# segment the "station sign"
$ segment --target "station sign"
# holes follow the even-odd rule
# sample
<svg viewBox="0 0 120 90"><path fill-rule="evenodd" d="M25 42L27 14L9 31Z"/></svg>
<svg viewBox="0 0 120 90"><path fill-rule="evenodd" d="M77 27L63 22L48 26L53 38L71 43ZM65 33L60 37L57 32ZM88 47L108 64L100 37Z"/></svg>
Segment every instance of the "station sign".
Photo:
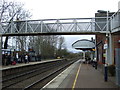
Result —
<svg viewBox="0 0 120 90"><path fill-rule="evenodd" d="M108 45L106 44L104 44L104 49L107 49Z"/></svg>

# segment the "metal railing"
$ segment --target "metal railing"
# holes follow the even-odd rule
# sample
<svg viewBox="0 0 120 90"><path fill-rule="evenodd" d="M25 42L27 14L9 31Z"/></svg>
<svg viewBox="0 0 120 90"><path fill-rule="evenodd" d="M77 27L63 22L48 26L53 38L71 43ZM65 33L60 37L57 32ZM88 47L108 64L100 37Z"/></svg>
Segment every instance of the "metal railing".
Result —
<svg viewBox="0 0 120 90"><path fill-rule="evenodd" d="M119 10L111 16L110 21L111 25L109 26L111 26L110 30L111 28L111 32L115 32L120 31L120 10Z"/></svg>

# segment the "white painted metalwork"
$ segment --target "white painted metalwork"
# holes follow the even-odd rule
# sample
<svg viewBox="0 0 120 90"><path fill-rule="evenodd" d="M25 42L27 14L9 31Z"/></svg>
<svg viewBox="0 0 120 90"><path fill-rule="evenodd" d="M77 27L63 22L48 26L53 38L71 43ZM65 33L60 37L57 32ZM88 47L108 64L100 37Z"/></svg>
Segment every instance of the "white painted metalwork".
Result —
<svg viewBox="0 0 120 90"><path fill-rule="evenodd" d="M110 20L111 26L110 24L111 28L110 29L112 33L119 31L120 31L120 8L118 11L111 16Z"/></svg>
<svg viewBox="0 0 120 90"><path fill-rule="evenodd" d="M29 34L36 33L55 33L58 32L56 33L64 32L62 33L66 32L64 33L72 32L70 33L77 32L82 33L82 32L86 33L90 32L88 33L94 33L98 32L102 33L106 31L105 26L106 28L106 20L105 22L101 21L96 21L96 19L106 19L106 17L98 17L94 18L74 18L58 19L50 19L34 20L18 21L4 22L0 23L0 30L1 28L0 34L5 34L3 35L10 34L20 34L31 33Z"/></svg>
<svg viewBox="0 0 120 90"><path fill-rule="evenodd" d="M0 34L20 34L31 33L29 34L36 33L52 33L59 32L57 33L62 32L64 33L69 32L67 33L71 32L72 33L74 32L89 33L87 32L91 33L95 33L99 32L102 33L106 33L106 31L107 25L105 20L103 21L100 20L105 19L107 18L105 17L97 17L93 18L73 18L57 19L49 19L33 20L18 21L4 22L0 22ZM110 17L109 21L110 25L110 29L109 30L113 33L119 31L120 31L120 10L117 11L119 12L117 12Z"/></svg>

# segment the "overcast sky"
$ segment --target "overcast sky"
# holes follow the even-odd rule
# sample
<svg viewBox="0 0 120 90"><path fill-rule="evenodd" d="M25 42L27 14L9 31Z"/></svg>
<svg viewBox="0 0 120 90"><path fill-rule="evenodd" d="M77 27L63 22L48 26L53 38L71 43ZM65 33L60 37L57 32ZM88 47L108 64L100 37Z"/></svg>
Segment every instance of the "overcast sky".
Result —
<svg viewBox="0 0 120 90"><path fill-rule="evenodd" d="M48 18L46 19L53 18L73 18L90 17L94 17L94 13L96 13L98 9L99 10L108 10L112 12L113 11L117 11L118 7L118 1L120 0L15 0L13 1L23 2L25 4L25 8L29 9L32 12L33 16L32 18L35 19L39 19Z"/></svg>
<svg viewBox="0 0 120 90"><path fill-rule="evenodd" d="M65 37L65 41L67 41L65 43L67 47L68 50L75 53L81 51L79 50L75 50L74 47L73 49L71 45L75 42L82 39L86 39L91 40L91 38L92 36L95 40L95 36L91 35L65 35L67 36L63 36Z"/></svg>
<svg viewBox="0 0 120 90"><path fill-rule="evenodd" d="M33 15L31 19L50 19L67 18L85 18L94 17L94 16L98 9L99 10L107 10L105 11L109 10L111 12L116 12L118 9L118 4L119 0L13 0L16 1L21 2L25 4L25 8L29 10L32 14ZM65 36L66 44L69 50L74 51L71 46L72 43L78 40L83 39L92 39L90 38L95 36L85 36L77 35L79 36L75 35L77 36Z"/></svg>

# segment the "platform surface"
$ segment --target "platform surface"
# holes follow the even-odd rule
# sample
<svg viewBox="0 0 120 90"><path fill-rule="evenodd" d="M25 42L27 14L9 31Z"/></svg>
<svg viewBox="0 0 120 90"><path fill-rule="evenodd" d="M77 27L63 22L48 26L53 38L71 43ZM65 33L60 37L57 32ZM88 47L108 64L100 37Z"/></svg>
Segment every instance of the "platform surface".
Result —
<svg viewBox="0 0 120 90"><path fill-rule="evenodd" d="M79 61L81 60L79 60L73 64L65 70L52 80L43 87L43 89L48 88L72 88L70 89L79 88L118 88L118 86L114 83L108 80L106 83L104 80L104 76L101 72L97 70L89 64L83 64Z"/></svg>

